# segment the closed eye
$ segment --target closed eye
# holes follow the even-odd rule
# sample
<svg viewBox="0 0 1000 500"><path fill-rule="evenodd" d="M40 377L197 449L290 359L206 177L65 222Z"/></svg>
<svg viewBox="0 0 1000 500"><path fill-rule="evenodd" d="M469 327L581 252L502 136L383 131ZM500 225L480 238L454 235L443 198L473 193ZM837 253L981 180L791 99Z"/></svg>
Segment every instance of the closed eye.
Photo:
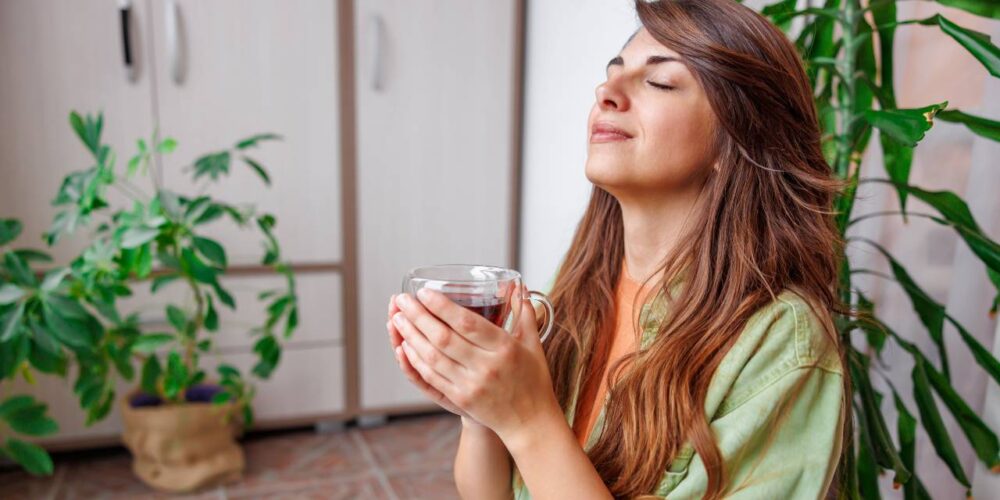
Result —
<svg viewBox="0 0 1000 500"><path fill-rule="evenodd" d="M661 84L651 81L647 81L647 83L648 83L654 87L657 88L665 90L672 90L676 87L668 86L670 85Z"/></svg>

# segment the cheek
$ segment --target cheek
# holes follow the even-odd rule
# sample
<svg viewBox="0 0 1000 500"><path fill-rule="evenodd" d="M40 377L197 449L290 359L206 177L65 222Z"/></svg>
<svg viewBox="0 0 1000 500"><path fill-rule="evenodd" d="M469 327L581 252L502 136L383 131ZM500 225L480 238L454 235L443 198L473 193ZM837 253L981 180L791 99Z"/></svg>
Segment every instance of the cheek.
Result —
<svg viewBox="0 0 1000 500"><path fill-rule="evenodd" d="M671 184L680 183L698 177L705 168L710 168L709 147L711 132L708 119L695 112L675 112L666 117L661 115L645 122L650 125L643 130L645 140L640 149L641 159L639 163L651 178L650 182Z"/></svg>

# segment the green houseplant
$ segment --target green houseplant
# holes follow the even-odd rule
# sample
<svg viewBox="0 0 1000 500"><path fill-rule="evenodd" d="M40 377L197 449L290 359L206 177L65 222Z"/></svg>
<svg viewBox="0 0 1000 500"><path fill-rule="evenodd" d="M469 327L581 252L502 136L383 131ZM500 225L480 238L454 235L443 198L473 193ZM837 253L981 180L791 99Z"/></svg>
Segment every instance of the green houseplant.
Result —
<svg viewBox="0 0 1000 500"><path fill-rule="evenodd" d="M33 475L47 475L53 472L53 461L44 449L21 438L46 436L58 432L58 425L47 413L47 405L26 394L13 393L7 389L13 379L20 376L33 383L35 371L65 376L72 345L56 324L69 315L83 328L74 334L82 339L97 338L103 330L100 323L80 305L80 299L70 294L72 276L66 267L54 268L40 278L41 271L32 269L33 264L51 262L51 257L44 252L26 248L11 248L23 229L21 222L15 219L0 219L0 246L3 250L0 263L0 456L7 456Z"/></svg>
<svg viewBox="0 0 1000 500"><path fill-rule="evenodd" d="M824 134L824 153L836 176L849 183L836 202L840 232L849 245L860 245L873 249L888 261L891 274L852 266L846 255L839 287L841 298L859 313L858 318L838 317L835 323L850 352L848 357L854 395L855 437L844 456L841 498L879 498L877 476L892 470L896 487L902 487L906 498L929 498L928 492L914 472L916 431L922 427L945 466L971 496L971 482L959 459L942 419L942 411L952 415L980 461L992 471L1000 473L1000 446L996 435L952 386L944 336L946 323L952 325L974 358L993 381L1000 384L1000 363L949 312L918 285L918 280L888 250L875 241L852 235L852 226L869 217L921 217L953 229L984 264L990 280L1000 291L1000 246L981 231L964 200L954 192L929 190L910 184L909 175L916 146L932 126L934 119L963 124L973 133L994 141L1000 140L1000 122L947 107L947 101L914 108L900 108L895 100L893 45L896 28L923 26L939 29L960 44L995 77L1000 77L1000 50L987 35L961 26L941 14L922 19L897 19L897 0L822 0L814 3L786 0L770 3L760 12L789 34L792 18L807 16L794 39L807 68ZM852 284L852 276L867 274L896 283L906 292L937 351L938 362L878 319L873 302ZM891 380L874 363L890 340L911 356L914 409L909 408ZM852 216L857 189L860 183L883 183L898 192L899 210ZM885 176L861 178L862 157L876 129L884 156ZM938 4L956 8L987 18L1000 19L1000 4L994 0L936 0ZM912 196L933 207L937 214L908 212L906 202ZM890 398L897 415L894 438L883 412ZM884 380L891 394L882 394L871 382L876 376ZM868 349L856 349L850 341L855 334L863 336ZM985 314L996 315L999 294Z"/></svg>
<svg viewBox="0 0 1000 500"><path fill-rule="evenodd" d="M208 435L233 435L252 422L253 387L237 367L221 363L212 375L201 366L202 355L213 351L213 334L220 329L219 306L236 310L236 301L220 280L229 269L225 247L210 237L204 226L218 219L228 219L242 228L252 228L260 232L263 244L261 263L285 277L285 286L258 294L266 303L266 322L248 333L256 337L253 349L258 359L250 372L259 379L267 379L280 361L282 340L293 334L299 321L293 271L281 258L280 247L274 235L275 217L249 206L236 206L206 195L186 196L160 186L153 153L170 154L178 144L172 138L137 141L138 152L118 172L115 153L102 141L103 117L70 113L70 124L92 158L92 166L66 175L52 204L61 208L44 237L50 246L80 228L93 228L87 248L54 276L66 277L69 300L40 309L54 336L72 350L77 368L74 390L87 414L88 424L105 417L116 400L115 381L118 376L138 382L136 390L123 400L122 409L126 424L125 441L136 457L135 470L147 482L159 488L189 490L208 483L238 476L242 469L242 452L229 450L230 459L215 458L214 470L181 470L175 457L155 456L164 450L141 449L151 430L129 428L159 418L161 422L190 421L192 411L219 422L219 431ZM211 183L227 175L237 159L270 185L268 171L248 154L262 142L281 139L276 134L259 134L239 141L231 148L204 154L188 167L193 181ZM184 286L194 306L163 303L169 327L152 331L136 313L121 314L119 301L139 286L149 286L153 295L166 286ZM106 193L116 189L132 205L113 208ZM208 460L212 451L198 450L185 452L185 461L196 464L199 452ZM178 435L156 438L175 440L174 447L183 446L185 429L177 428ZM154 416L165 411L190 412L182 419ZM133 182L141 177L147 181L147 188ZM207 437L190 435L186 438L203 440Z"/></svg>

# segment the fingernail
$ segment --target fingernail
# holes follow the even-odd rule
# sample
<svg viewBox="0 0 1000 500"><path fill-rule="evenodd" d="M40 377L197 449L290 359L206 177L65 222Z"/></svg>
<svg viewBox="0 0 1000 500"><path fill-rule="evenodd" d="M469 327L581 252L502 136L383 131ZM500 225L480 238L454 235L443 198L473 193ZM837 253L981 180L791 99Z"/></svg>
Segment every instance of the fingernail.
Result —
<svg viewBox="0 0 1000 500"><path fill-rule="evenodd" d="M418 290L417 295L420 300L424 302L426 302L430 299L430 295L431 295L429 290L425 288L421 288L423 289Z"/></svg>
<svg viewBox="0 0 1000 500"><path fill-rule="evenodd" d="M405 294L399 294L396 298L397 305L402 306L400 307L408 305L408 299L409 301L408 295L404 293Z"/></svg>
<svg viewBox="0 0 1000 500"><path fill-rule="evenodd" d="M402 326L404 321L402 314L403 313L397 313L393 315L392 320L396 325Z"/></svg>

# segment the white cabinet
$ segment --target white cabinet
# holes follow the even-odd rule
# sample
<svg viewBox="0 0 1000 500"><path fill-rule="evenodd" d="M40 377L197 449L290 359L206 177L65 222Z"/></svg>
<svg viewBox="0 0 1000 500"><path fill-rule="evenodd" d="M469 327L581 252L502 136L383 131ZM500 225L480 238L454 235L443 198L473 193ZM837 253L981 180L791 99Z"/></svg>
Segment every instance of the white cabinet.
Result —
<svg viewBox="0 0 1000 500"><path fill-rule="evenodd" d="M342 258L340 137L339 120L339 62L336 43L337 7L334 1L286 0L152 0L153 49L157 62L155 79L160 132L178 137L178 149L163 159L165 186L191 190L191 172L181 171L203 153L230 146L237 140L259 132L273 132L285 137L281 142L267 142L244 153L268 168L274 182L269 188L235 155L229 178L209 187L213 195L235 203L254 203L261 210L277 214L276 236L282 244L283 257L295 263L338 263ZM214 222L210 231L231 250L230 260L237 265L256 265L263 254L258 231L237 229L227 220Z"/></svg>
<svg viewBox="0 0 1000 500"><path fill-rule="evenodd" d="M131 69L126 68L118 0L12 0L0 2L0 111L6 126L0 138L0 216L21 218L26 224L22 245L35 244L57 211L49 205L64 174L88 166L88 156L68 126L68 111L105 112L105 137L116 150L121 167L134 152L136 139L158 133L178 139L177 151L159 158L164 186L184 194L206 193L234 204L250 203L276 215L283 256L296 269L301 323L271 380L259 383L255 405L260 424L271 426L436 408L399 373L384 328L387 301L408 269L423 264L466 262L514 266L516 257L523 0L132 0L128 26ZM226 221L205 230L225 245L234 272L223 280L238 300L238 311L220 310L222 329L204 366L224 361L245 368L253 366L252 337L244 333L264 319L256 294L281 282L259 263L262 248L256 229L238 230ZM56 446L113 440L121 429L117 413L87 429L68 380L43 376L38 386L14 385L47 400L63 431L48 442ZM234 141L259 132L274 132L285 138L244 152L270 169L272 184L269 188L235 156L228 176L217 183L192 183L188 168L198 156L234 145ZM145 285L124 305L152 323L164 322L164 301L188 301L184 287L173 283L152 298ZM81 248L82 240L56 249L57 262L64 263Z"/></svg>
<svg viewBox="0 0 1000 500"><path fill-rule="evenodd" d="M275 213L282 257L296 269L299 298L299 330L285 345L280 365L269 381L257 382L256 412L263 427L307 419L345 418L348 413L345 328L347 302L342 261L344 253L340 110L341 50L337 43L341 3L319 0L188 1L132 0L125 18L116 0L17 0L0 2L0 110L6 126L0 142L0 215L23 219L26 228L19 245L45 246L37 237L48 227L56 210L49 205L65 173L88 167L90 160L67 122L68 111L104 112L105 136L117 153L119 173L136 149L136 140L155 132L178 139L177 151L159 158L164 186L183 195L204 192L231 204L255 204L259 210ZM263 323L265 304L257 301L257 292L282 285L283 278L260 265L262 237L256 227L236 228L227 217L202 229L226 246L232 272L222 280L237 300L237 311L220 308L221 331L215 335L215 349L202 360L208 370L224 360L249 372L256 358L248 330ZM116 409L106 420L87 428L69 381L42 375L36 387L4 380L16 390L31 392L48 401L62 431L46 441L60 445L115 439L121 427ZM227 179L193 182L188 168L199 155L232 147L236 141L258 132L274 132L285 138L244 152L270 170L272 184L268 187L235 155ZM171 283L153 297L144 283L122 308L141 311L144 322L165 324L164 307L167 300L183 305L190 297L183 284ZM86 234L75 243L62 244L53 252L63 265L83 246ZM127 21L130 68L125 65L123 26ZM125 200L113 193L113 205ZM132 385L123 381L119 395Z"/></svg>
<svg viewBox="0 0 1000 500"><path fill-rule="evenodd" d="M360 406L364 412L428 402L399 371L384 330L389 295L399 292L404 272L415 266L444 263L480 263L506 266L513 265L517 159L515 153L520 110L516 106L519 1L418 0L374 0L358 2L355 13L356 50L358 247L359 261Z"/></svg>

